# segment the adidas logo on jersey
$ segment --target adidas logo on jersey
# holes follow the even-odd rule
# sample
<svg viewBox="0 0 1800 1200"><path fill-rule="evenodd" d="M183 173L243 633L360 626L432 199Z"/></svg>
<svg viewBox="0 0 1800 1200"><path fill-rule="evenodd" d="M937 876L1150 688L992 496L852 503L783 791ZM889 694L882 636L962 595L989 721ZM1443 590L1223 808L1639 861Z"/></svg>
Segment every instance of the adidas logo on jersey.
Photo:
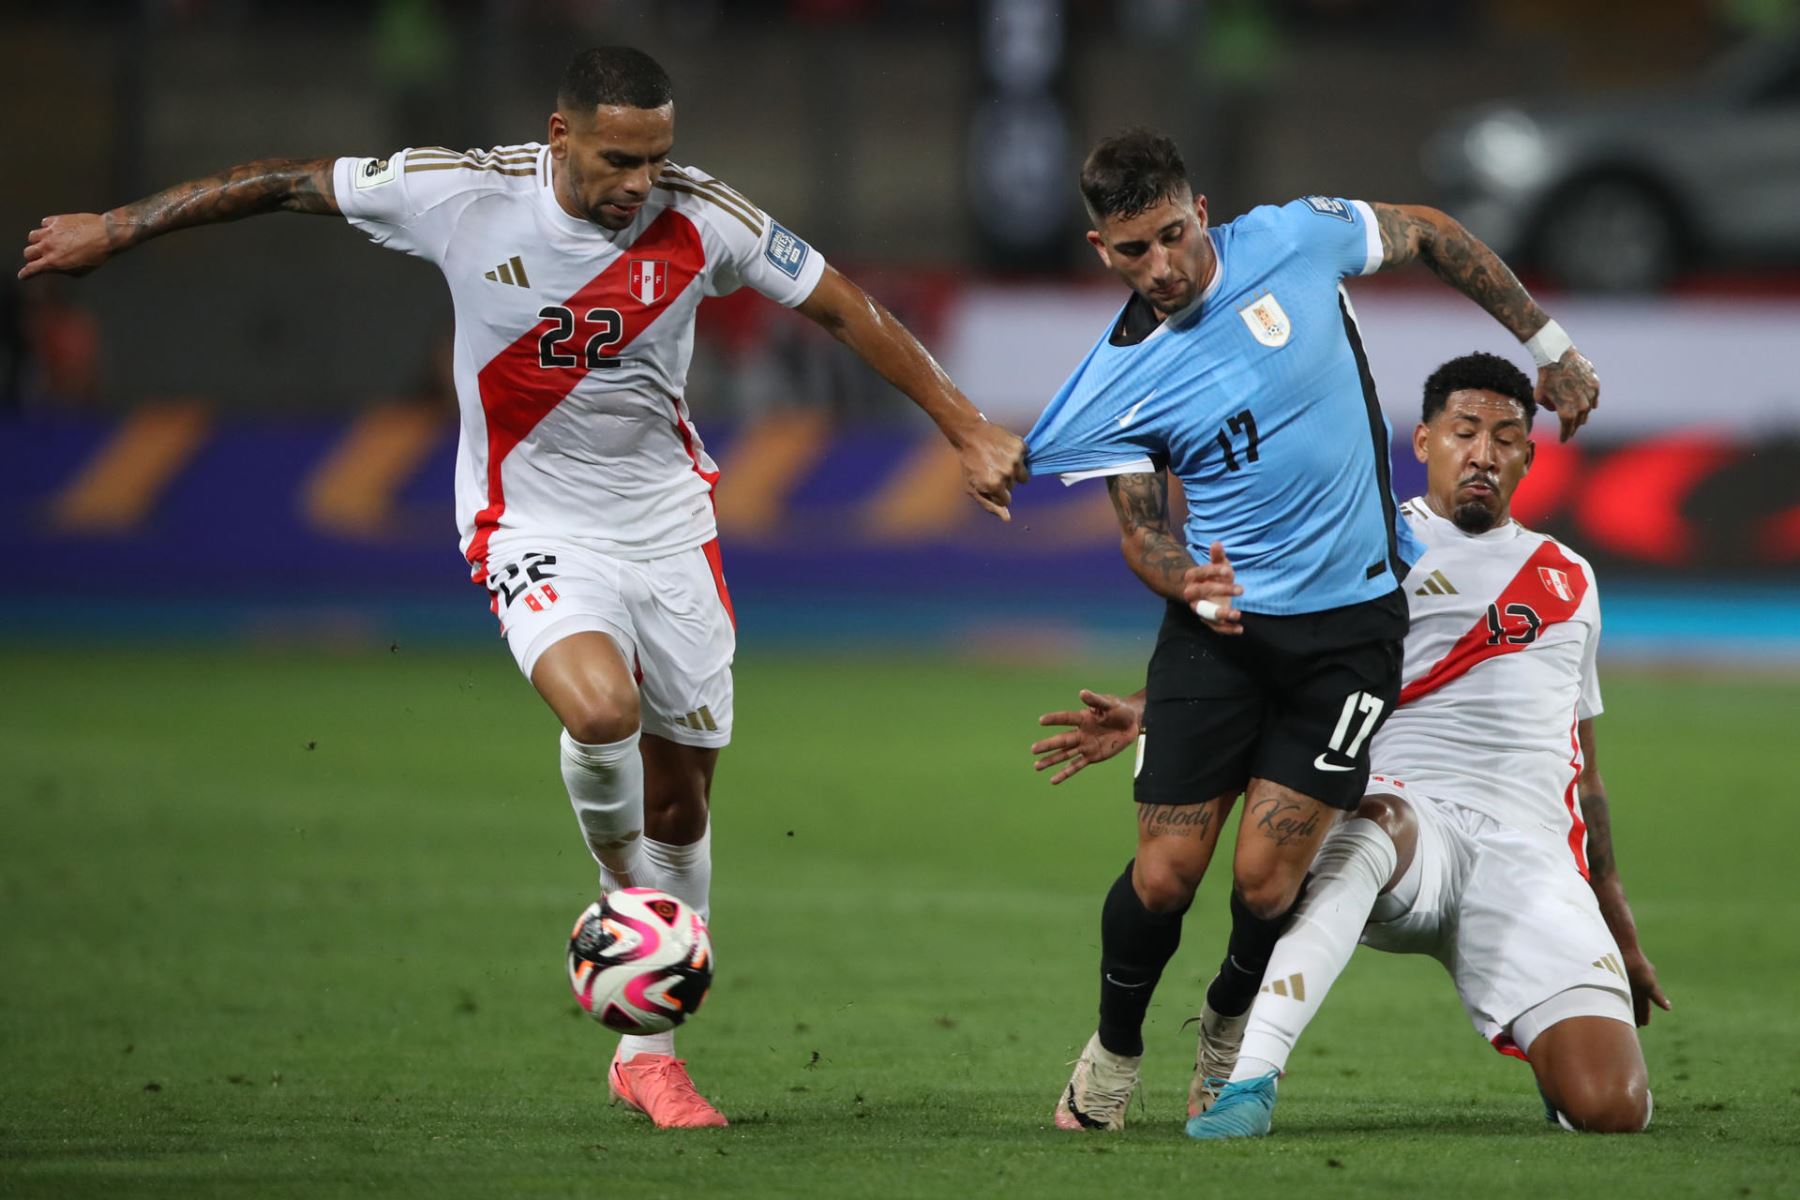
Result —
<svg viewBox="0 0 1800 1200"><path fill-rule="evenodd" d="M527 288L530 286L521 257L515 255L508 261L484 273L484 278L490 281Z"/></svg>
<svg viewBox="0 0 1800 1200"><path fill-rule="evenodd" d="M1425 579L1424 585L1415 590L1415 595L1423 596L1428 595L1453 595L1458 594L1457 590L1443 574L1441 570L1437 570Z"/></svg>
<svg viewBox="0 0 1800 1200"><path fill-rule="evenodd" d="M1608 971L1628 981L1628 977L1616 955L1609 952L1600 959L1594 961L1592 965L1597 968Z"/></svg>
<svg viewBox="0 0 1800 1200"><path fill-rule="evenodd" d="M691 729L698 731L717 731L718 727L708 705L703 705L699 710L686 714L681 721Z"/></svg>

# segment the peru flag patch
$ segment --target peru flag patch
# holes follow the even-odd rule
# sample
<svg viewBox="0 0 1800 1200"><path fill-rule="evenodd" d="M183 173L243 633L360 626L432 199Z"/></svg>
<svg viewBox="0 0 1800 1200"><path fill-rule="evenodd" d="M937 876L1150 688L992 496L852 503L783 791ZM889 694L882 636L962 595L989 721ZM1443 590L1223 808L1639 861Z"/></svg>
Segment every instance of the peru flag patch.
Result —
<svg viewBox="0 0 1800 1200"><path fill-rule="evenodd" d="M667 284L667 262L662 260L634 260L629 265L628 292L641 303L648 306L657 303L665 296Z"/></svg>

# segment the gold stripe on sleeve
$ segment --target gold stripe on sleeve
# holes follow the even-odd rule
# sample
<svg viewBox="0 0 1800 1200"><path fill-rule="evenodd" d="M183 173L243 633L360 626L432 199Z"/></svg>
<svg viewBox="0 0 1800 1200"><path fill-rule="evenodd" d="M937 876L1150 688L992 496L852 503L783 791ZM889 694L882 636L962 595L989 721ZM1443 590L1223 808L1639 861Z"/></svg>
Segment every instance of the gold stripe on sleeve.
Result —
<svg viewBox="0 0 1800 1200"><path fill-rule="evenodd" d="M708 201L729 214L740 222L755 235L760 237L763 231L760 222L754 221L743 212L710 193L684 183L676 182L665 178L658 181L656 187L683 194L692 195Z"/></svg>

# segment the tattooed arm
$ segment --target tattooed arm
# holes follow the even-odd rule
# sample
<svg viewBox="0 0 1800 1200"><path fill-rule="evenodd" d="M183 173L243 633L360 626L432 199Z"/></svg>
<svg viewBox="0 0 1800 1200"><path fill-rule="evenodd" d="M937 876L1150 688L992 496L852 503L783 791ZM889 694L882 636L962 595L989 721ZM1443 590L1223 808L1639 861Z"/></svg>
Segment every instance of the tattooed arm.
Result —
<svg viewBox="0 0 1800 1200"><path fill-rule="evenodd" d="M1107 487L1121 530L1121 549L1130 568L1157 594L1179 601L1187 571L1196 566L1182 539L1169 528L1166 474L1159 472L1114 475L1107 478Z"/></svg>
<svg viewBox="0 0 1800 1200"><path fill-rule="evenodd" d="M1590 883L1604 919L1621 952L1631 989L1635 1018L1639 1025L1649 1024L1651 1002L1666 1010L1671 1007L1657 980L1656 971L1639 945L1635 924L1616 865L1610 825L1610 813L1602 780L1598 771L1592 719L1584 719L1578 723L1578 737L1585 761L1578 787L1582 815L1587 828L1587 853Z"/></svg>
<svg viewBox="0 0 1800 1200"><path fill-rule="evenodd" d="M1522 342L1543 330L1550 320L1502 260L1453 218L1432 207L1375 203L1370 205L1376 216L1384 253L1383 270L1419 260L1441 279L1476 302ZM1591 363L1572 346L1556 363L1538 370L1537 403L1558 413L1565 442L1582 426L1598 403L1599 381Z"/></svg>
<svg viewBox="0 0 1800 1200"><path fill-rule="evenodd" d="M1219 633L1241 634L1241 613L1233 607L1233 598L1243 593L1219 542L1212 543L1209 563L1197 566L1181 537L1170 529L1168 521L1167 476L1161 472L1124 474L1107 477L1107 488L1121 528L1121 549L1130 568L1157 594L1190 605L1203 598L1217 604L1220 616L1207 623Z"/></svg>
<svg viewBox="0 0 1800 1200"><path fill-rule="evenodd" d="M230 168L215 175L175 185L154 195L103 214L68 214L46 217L29 235L19 279L46 272L80 275L94 269L114 255L167 232L198 225L220 223L276 211L328 214L340 213L333 185L334 158L312 159L266 159Z"/></svg>

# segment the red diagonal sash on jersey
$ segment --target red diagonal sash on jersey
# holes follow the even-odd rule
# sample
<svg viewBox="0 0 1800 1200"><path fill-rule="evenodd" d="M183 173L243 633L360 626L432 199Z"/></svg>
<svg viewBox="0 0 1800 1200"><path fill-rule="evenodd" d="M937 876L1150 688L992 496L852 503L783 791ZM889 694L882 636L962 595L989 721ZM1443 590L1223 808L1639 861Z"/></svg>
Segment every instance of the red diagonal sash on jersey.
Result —
<svg viewBox="0 0 1800 1200"><path fill-rule="evenodd" d="M1565 555L1556 543L1547 541L1536 550L1493 602L1492 610L1500 616L1501 629L1497 638L1486 614L1448 652L1424 674L1402 689L1399 703L1402 707L1458 678L1477 665L1492 658L1524 649L1536 639L1522 640L1532 631L1538 635L1551 625L1570 619L1578 608L1589 586L1585 573ZM1528 607L1538 618L1540 625L1533 631L1528 619L1507 610L1521 606Z"/></svg>
<svg viewBox="0 0 1800 1200"><path fill-rule="evenodd" d="M477 379L487 427L487 505L475 517L475 534L466 553L477 583L485 579L488 544L505 508L501 469L505 459L557 405L561 403L588 373L584 348L601 327L585 319L589 310L608 307L620 313L622 324L618 340L602 352L610 357L623 351L675 301L704 267L704 249L692 220L670 208L657 217L621 256L563 303L575 316L574 330L561 346L576 360L576 366L540 366L539 341L557 323L547 318L525 333L482 368ZM644 304L631 289L631 263L646 256L667 265L663 291L652 304Z"/></svg>

